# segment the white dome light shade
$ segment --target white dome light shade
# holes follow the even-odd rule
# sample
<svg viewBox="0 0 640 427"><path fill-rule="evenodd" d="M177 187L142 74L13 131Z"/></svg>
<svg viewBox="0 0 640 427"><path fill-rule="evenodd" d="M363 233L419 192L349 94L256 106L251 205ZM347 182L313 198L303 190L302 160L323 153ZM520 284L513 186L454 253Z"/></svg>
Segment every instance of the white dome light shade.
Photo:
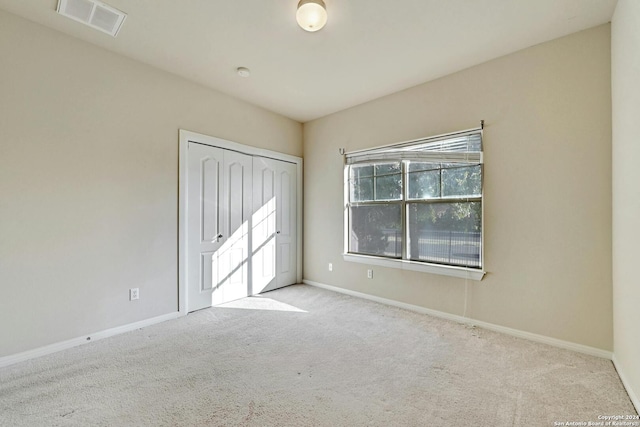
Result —
<svg viewBox="0 0 640 427"><path fill-rule="evenodd" d="M317 31L324 27L327 21L327 13L323 0L300 0L296 15L296 19L300 27L305 30L311 32Z"/></svg>

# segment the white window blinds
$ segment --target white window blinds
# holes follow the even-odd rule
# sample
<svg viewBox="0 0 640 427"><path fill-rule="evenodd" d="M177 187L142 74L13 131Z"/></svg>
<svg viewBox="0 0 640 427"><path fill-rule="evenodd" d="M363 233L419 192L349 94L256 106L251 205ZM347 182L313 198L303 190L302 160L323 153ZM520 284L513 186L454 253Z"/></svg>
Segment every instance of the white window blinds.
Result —
<svg viewBox="0 0 640 427"><path fill-rule="evenodd" d="M439 163L466 163L479 164L483 163L482 152L482 128L432 137L396 144L369 149L350 152L345 154L345 164L352 164L394 160L392 161L404 160Z"/></svg>

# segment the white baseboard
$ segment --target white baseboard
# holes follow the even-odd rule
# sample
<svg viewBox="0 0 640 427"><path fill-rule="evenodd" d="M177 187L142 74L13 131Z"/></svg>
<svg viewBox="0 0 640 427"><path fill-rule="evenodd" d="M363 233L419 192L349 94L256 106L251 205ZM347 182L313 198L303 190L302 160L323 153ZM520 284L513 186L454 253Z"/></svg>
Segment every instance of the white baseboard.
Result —
<svg viewBox="0 0 640 427"><path fill-rule="evenodd" d="M388 305L389 305L432 316L478 327L537 342L547 344L556 347L570 350L589 355L603 358L611 360L613 355L612 352L596 348L549 337L502 326L480 321L465 317L422 307L346 289L308 280L303 280L303 283L309 285L356 297L365 299Z"/></svg>
<svg viewBox="0 0 640 427"><path fill-rule="evenodd" d="M106 338L155 324L174 319L178 317L178 312L171 313L148 319L101 331L91 334L56 343L30 350L12 355L6 356L0 358L0 368L4 367L60 351Z"/></svg>
<svg viewBox="0 0 640 427"><path fill-rule="evenodd" d="M613 363L620 379L628 394L630 399L636 410L636 412L640 414L640 401L638 397L628 381L627 377L619 362L614 354L612 358Z"/></svg>

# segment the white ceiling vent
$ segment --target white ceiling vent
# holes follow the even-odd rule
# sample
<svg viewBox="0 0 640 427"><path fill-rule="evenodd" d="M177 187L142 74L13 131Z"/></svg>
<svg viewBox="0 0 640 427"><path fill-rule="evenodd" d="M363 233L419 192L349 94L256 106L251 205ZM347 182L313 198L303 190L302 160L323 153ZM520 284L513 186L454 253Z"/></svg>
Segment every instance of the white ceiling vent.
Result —
<svg viewBox="0 0 640 427"><path fill-rule="evenodd" d="M123 12L116 9L108 5L96 0L59 0L57 9L58 13L115 37L120 29L127 15Z"/></svg>

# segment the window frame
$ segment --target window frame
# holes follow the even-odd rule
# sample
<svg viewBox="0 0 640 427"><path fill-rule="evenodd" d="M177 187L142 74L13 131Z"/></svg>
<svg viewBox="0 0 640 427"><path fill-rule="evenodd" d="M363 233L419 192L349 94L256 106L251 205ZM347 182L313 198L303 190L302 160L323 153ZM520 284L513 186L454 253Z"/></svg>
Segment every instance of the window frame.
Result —
<svg viewBox="0 0 640 427"><path fill-rule="evenodd" d="M350 171L353 164L347 163L345 154L344 173L344 244L343 259L346 261L387 267L456 277L480 281L486 273L484 269L485 264L484 249L485 244L484 231L484 186L485 182L484 169L484 164L481 153L479 163L481 170L481 191L479 196L463 196L443 197L441 192L439 198L432 198L408 199L409 188L408 161L400 156L396 159L389 157L386 163L399 162L401 171L402 198L399 200L350 202ZM441 203L445 202L480 202L481 208L480 252L479 267L469 267L414 260L409 259L409 222L407 204L422 204ZM350 252L349 239L351 228L350 210L352 206L371 206L380 205L401 204L402 254L401 258L381 255L373 255ZM362 150L362 152L377 151L398 146L405 148L431 141L445 140L463 134L479 133L483 144L482 127L459 132L431 137L383 147L379 147L369 150ZM361 165L382 163L383 159L379 161L372 160L355 163ZM475 161L469 163L475 165Z"/></svg>

